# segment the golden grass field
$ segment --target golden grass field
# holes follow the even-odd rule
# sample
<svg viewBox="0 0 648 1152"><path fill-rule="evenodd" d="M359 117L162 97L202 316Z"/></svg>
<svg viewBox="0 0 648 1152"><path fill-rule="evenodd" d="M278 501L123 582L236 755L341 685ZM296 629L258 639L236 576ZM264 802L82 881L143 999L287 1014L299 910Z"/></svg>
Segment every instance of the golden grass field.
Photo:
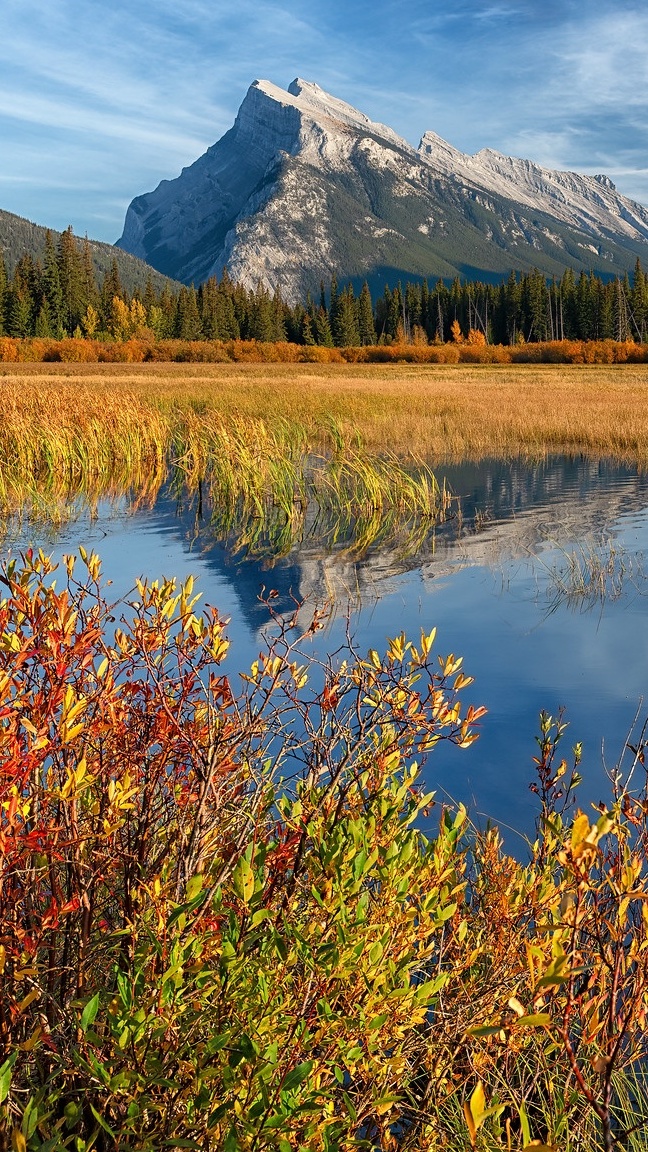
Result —
<svg viewBox="0 0 648 1152"><path fill-rule="evenodd" d="M262 419L268 427L282 419L298 423L309 438L323 439L333 420L347 439L359 432L364 447L371 452L389 450L405 458L412 455L437 463L452 459L575 453L612 457L648 466L648 365L470 365L140 364L9 364L0 366L0 390L3 417L0 432L0 470L23 448L30 455L44 448L55 454L71 438L87 440L86 464L100 470L113 454L125 459L164 451L179 418L199 416L197 424L236 420L252 426Z"/></svg>

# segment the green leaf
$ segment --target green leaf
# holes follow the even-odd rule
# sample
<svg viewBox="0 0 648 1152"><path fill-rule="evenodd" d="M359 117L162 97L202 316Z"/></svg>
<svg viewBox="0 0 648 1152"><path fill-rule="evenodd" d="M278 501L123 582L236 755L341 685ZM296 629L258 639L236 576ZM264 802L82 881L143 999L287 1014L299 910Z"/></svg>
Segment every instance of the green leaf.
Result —
<svg viewBox="0 0 648 1152"><path fill-rule="evenodd" d="M16 1051L9 1059L4 1062L0 1068L0 1104L8 1097L11 1084L13 1064L14 1064L18 1053Z"/></svg>
<svg viewBox="0 0 648 1152"><path fill-rule="evenodd" d="M514 1028L541 1026L547 1026L551 1024L551 1016L547 1013L530 1014L519 1018L514 1022Z"/></svg>
<svg viewBox="0 0 648 1152"><path fill-rule="evenodd" d="M97 1121L104 1130L110 1135L112 1139L116 1141L117 1139L116 1133L112 1130L105 1120L90 1102L89 1104L90 1110Z"/></svg>
<svg viewBox="0 0 648 1152"><path fill-rule="evenodd" d="M97 992L91 1000L87 1002L83 1010L80 1023L81 1030L85 1033L89 1027L94 1021L97 1015L99 1004L99 993Z"/></svg>
<svg viewBox="0 0 648 1152"><path fill-rule="evenodd" d="M207 1128L209 1129L222 1119L230 1109L231 1105L228 1103L224 1103L215 1108L209 1115L207 1122Z"/></svg>
<svg viewBox="0 0 648 1152"><path fill-rule="evenodd" d="M191 877L188 882L186 888L186 903L190 902L196 898L202 890L203 886L203 878L202 873Z"/></svg>
<svg viewBox="0 0 648 1152"><path fill-rule="evenodd" d="M314 1062L311 1059L296 1066L285 1078L282 1085L282 1090L290 1091L296 1088L304 1082L308 1077L312 1070Z"/></svg>
<svg viewBox="0 0 648 1152"><path fill-rule="evenodd" d="M232 879L235 890L244 903L249 904L253 896L255 887L255 881L253 869L244 855L239 860L233 874Z"/></svg>

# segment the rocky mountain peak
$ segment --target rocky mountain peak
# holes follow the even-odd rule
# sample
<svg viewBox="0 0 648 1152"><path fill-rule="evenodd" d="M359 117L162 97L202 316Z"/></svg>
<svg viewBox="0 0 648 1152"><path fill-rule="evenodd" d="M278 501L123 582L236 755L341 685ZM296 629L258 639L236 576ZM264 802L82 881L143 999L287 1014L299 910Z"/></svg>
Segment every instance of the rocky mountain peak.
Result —
<svg viewBox="0 0 648 1152"><path fill-rule="evenodd" d="M155 191L138 197L129 206L120 246L170 276L197 284L227 267L232 277L254 288L260 281L293 300L319 288L320 279L373 279L382 289L385 279L466 275L491 279L536 267L549 276L561 274L565 267L611 275L631 268L638 254L648 264L648 210L617 193L610 179L553 170L485 148L473 155L464 154L430 130L423 135L418 151L395 132L309 81L295 78L286 90L267 80L255 80L245 96L232 128L176 179L163 181Z"/></svg>

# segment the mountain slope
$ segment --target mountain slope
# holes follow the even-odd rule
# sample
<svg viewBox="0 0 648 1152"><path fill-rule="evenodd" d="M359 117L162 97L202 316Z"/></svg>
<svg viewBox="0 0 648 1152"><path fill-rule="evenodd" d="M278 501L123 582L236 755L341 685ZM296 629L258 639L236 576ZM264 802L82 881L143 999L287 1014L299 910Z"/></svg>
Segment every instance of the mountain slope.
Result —
<svg viewBox="0 0 648 1152"><path fill-rule="evenodd" d="M227 267L232 277L251 286L261 282L293 299L318 288L321 277L391 279L407 276L500 278L513 268L560 275L566 267L612 275L630 269L638 255L648 260L648 210L617 193L609 179L549 171L528 161L512 159L488 150L467 157L433 133L425 133L418 151L395 133L311 83L295 79L286 92L267 81L253 82L229 131L175 180L163 181L155 191L136 198L129 207L119 246L179 280L197 283Z"/></svg>
<svg viewBox="0 0 648 1152"><path fill-rule="evenodd" d="M107 243L89 240L95 274L100 285L116 258L121 283L129 293L136 288L144 291L149 275L156 292L160 292L168 282L168 277L136 257ZM28 253L41 260L44 256L47 229L6 211L0 209L0 250L4 257L10 275L19 258ZM61 235L50 229L55 244Z"/></svg>

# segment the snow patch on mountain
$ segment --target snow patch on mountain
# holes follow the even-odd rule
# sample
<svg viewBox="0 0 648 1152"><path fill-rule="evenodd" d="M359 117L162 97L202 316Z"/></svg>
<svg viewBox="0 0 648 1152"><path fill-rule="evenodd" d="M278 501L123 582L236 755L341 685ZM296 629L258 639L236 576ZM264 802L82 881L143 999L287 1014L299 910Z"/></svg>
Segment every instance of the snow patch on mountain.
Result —
<svg viewBox="0 0 648 1152"><path fill-rule="evenodd" d="M472 187L486 189L534 209L544 211L565 223L603 236L610 233L611 217L615 217L614 230L633 239L648 239L648 210L617 193L614 184L605 176L588 177L571 172L550 170L528 160L509 157L486 147L474 155L463 154L432 132L425 132L419 147L420 154L436 171L455 178L459 177Z"/></svg>

